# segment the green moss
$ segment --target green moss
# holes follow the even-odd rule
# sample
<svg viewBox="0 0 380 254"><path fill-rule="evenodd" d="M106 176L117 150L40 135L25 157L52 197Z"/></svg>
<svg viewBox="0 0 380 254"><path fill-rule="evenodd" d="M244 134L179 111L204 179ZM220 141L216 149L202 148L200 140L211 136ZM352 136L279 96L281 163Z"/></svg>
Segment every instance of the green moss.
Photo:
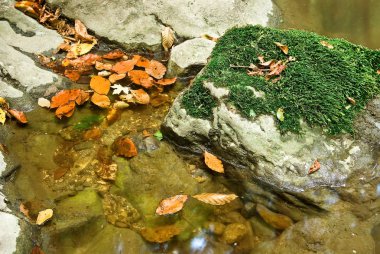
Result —
<svg viewBox="0 0 380 254"><path fill-rule="evenodd" d="M275 116L277 109L281 107L285 110L285 118L283 122L278 121L279 130L284 133L289 131L297 133L301 131L300 119L302 119L310 126L318 126L324 128L331 134L337 134L345 132L353 133L353 121L358 112L380 91L380 75L376 74L376 70L380 69L380 51L371 50L348 42L342 39L331 39L308 32L296 30L282 30L265 28L258 26L230 29L218 42L212 53L211 60L202 73L196 79L191 89L186 92L182 100L182 105L191 116L202 118L208 118L212 116L212 108L216 106L216 101L203 86L203 81L212 81L217 87L228 87L230 91L228 102L233 104L244 116L249 117L264 114L271 114ZM273 43L278 42L289 46L289 55L295 57L296 61L288 63L278 82L266 81L264 77L248 76L245 69L231 68L230 64L246 66L251 63L259 64L258 56L262 55L265 59L286 60L287 56ZM252 88L265 93L265 97L261 98L255 97ZM320 44L323 39L335 47L331 50ZM357 105L350 105L347 100L347 96L355 99Z"/></svg>
<svg viewBox="0 0 380 254"><path fill-rule="evenodd" d="M84 117L77 123L72 127L76 130L78 130L83 131L89 129L94 125L99 123L105 118L101 115L97 115L93 114L94 115L89 115Z"/></svg>

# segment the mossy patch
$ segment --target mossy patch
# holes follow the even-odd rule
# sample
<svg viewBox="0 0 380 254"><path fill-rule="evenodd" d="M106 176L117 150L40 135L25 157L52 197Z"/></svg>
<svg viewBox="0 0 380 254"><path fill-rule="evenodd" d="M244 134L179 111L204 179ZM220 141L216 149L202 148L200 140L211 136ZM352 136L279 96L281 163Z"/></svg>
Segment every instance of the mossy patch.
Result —
<svg viewBox="0 0 380 254"><path fill-rule="evenodd" d="M348 42L342 39L332 39L308 32L296 30L282 30L253 26L231 29L219 40L212 53L211 60L200 75L196 79L192 87L183 95L182 104L190 115L200 118L211 118L213 109L218 103L203 86L203 81L212 81L216 87L228 87L230 91L228 102L233 104L246 118L263 114L276 115L277 108L283 108L285 112L285 118L283 122L278 121L278 127L282 133L288 132L301 133L301 120L305 121L309 126L320 126L331 134L353 133L353 122L356 115L380 90L380 75L375 72L380 69L380 51L371 50ZM289 56L295 57L296 61L287 63L287 67L281 74L281 79L275 83L260 76L249 76L245 68L231 68L230 65L238 65L247 66L251 63L259 64L258 56L263 55L265 60L286 60L287 56L273 43L278 42L289 46ZM264 97L255 97L253 89L266 93ZM319 42L326 41L335 47L330 49ZM347 97L355 98L356 105L349 104Z"/></svg>

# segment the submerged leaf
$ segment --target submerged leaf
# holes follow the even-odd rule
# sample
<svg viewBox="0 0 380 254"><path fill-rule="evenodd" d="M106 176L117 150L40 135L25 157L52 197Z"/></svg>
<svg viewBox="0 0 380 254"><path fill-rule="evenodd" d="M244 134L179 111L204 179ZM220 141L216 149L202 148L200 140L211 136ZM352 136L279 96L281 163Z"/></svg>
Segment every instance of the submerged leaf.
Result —
<svg viewBox="0 0 380 254"><path fill-rule="evenodd" d="M135 145L132 140L132 139L125 137L121 137L116 140L113 145L115 152L116 155L121 156L128 158L130 158L136 156L138 153L137 149Z"/></svg>
<svg viewBox="0 0 380 254"><path fill-rule="evenodd" d="M63 117L61 116L71 117L73 114L75 110L75 101L69 101L68 103L61 105L58 107L55 113L56 116L60 119Z"/></svg>
<svg viewBox="0 0 380 254"><path fill-rule="evenodd" d="M171 214L175 213L181 210L182 210L183 207L185 202L187 201L188 197L187 195L178 195L164 199L161 201L160 201L159 205L156 210L156 214L160 215L164 215Z"/></svg>
<svg viewBox="0 0 380 254"><path fill-rule="evenodd" d="M140 232L144 239L150 242L157 243L163 243L168 241L174 236L180 234L181 230L178 226L174 224L175 225L158 226L160 227L150 228L143 228Z"/></svg>
<svg viewBox="0 0 380 254"><path fill-rule="evenodd" d="M75 70L65 70L64 75L66 77L70 79L70 80L75 82L79 80L81 76L81 73L79 71Z"/></svg>
<svg viewBox="0 0 380 254"><path fill-rule="evenodd" d="M30 254L45 254L39 246L37 246L33 247L33 248Z"/></svg>
<svg viewBox="0 0 380 254"><path fill-rule="evenodd" d="M202 202L213 205L223 205L229 203L237 198L238 196L234 194L229 194L209 193L203 193L201 194L200 194L192 196L194 198Z"/></svg>
<svg viewBox="0 0 380 254"><path fill-rule="evenodd" d="M309 169L308 174L311 174L319 170L321 166L318 160L315 160Z"/></svg>
<svg viewBox="0 0 380 254"><path fill-rule="evenodd" d="M293 224L293 223L292 219L285 215L273 212L264 206L260 204L258 204L257 203L256 210L261 217L262 217L264 221L273 227L280 230L283 230L287 228Z"/></svg>
<svg viewBox="0 0 380 254"><path fill-rule="evenodd" d="M279 121L283 122L284 120L284 114L285 112L283 108L278 108L276 115Z"/></svg>
<svg viewBox="0 0 380 254"><path fill-rule="evenodd" d="M212 154L205 151L204 153L205 163L210 169L219 173L224 173L224 168L222 162L222 161Z"/></svg>
<svg viewBox="0 0 380 254"><path fill-rule="evenodd" d="M175 38L174 32L170 27L166 27L162 30L161 34L162 38L162 45L165 51L168 51L173 45Z"/></svg>
<svg viewBox="0 0 380 254"><path fill-rule="evenodd" d="M53 214L53 210L51 209L45 209L47 210L40 211L37 218L36 223L38 225L42 225L51 218L52 218Z"/></svg>

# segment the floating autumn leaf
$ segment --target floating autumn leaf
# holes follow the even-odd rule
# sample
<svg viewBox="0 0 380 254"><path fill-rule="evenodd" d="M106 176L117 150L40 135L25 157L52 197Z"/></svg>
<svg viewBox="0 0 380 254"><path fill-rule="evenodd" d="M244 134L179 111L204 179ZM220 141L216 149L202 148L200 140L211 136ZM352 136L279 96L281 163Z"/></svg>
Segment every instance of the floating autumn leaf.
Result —
<svg viewBox="0 0 380 254"><path fill-rule="evenodd" d="M146 58L139 55L134 55L133 58L133 60L137 61L136 62L135 66L140 67L147 68L150 64L150 60L149 60Z"/></svg>
<svg viewBox="0 0 380 254"><path fill-rule="evenodd" d="M168 241L173 237L181 233L181 229L175 224L171 225L161 226L158 227L152 228L143 228L140 232L144 239L150 242L157 243L163 243Z"/></svg>
<svg viewBox="0 0 380 254"><path fill-rule="evenodd" d="M4 124L6 120L6 113L1 107L0 109L0 124L1 122L4 126Z"/></svg>
<svg viewBox="0 0 380 254"><path fill-rule="evenodd" d="M319 170L321 166L319 162L317 161L319 160L315 160L309 169L308 174L311 174Z"/></svg>
<svg viewBox="0 0 380 254"><path fill-rule="evenodd" d="M109 98L108 96L99 94L95 92L91 98L91 102L96 105L102 108L107 108L109 107L111 103Z"/></svg>
<svg viewBox="0 0 380 254"><path fill-rule="evenodd" d="M75 70L65 70L64 75L65 76L70 79L70 80L75 82L79 80L81 76L81 73L79 71Z"/></svg>
<svg viewBox="0 0 380 254"><path fill-rule="evenodd" d="M156 214L161 215L173 214L181 210L182 210L183 207L185 202L187 201L188 197L187 195L175 195L177 196L170 197L162 200L156 210Z"/></svg>
<svg viewBox="0 0 380 254"><path fill-rule="evenodd" d="M163 86L170 85L175 83L177 79L176 77L172 78L162 79L155 81L155 84L161 85Z"/></svg>
<svg viewBox="0 0 380 254"><path fill-rule="evenodd" d="M134 60L128 60L126 61L122 61L118 62L113 66L112 71L113 71L119 74L126 73L132 70L134 67L136 63L136 61Z"/></svg>
<svg viewBox="0 0 380 254"><path fill-rule="evenodd" d="M91 79L90 83L90 87L97 93L101 95L105 95L109 92L111 84L109 80L104 78L105 77L97 76L93 76Z"/></svg>
<svg viewBox="0 0 380 254"><path fill-rule="evenodd" d="M284 121L284 116L285 112L283 108L278 108L277 112L276 113L277 119L282 122Z"/></svg>
<svg viewBox="0 0 380 254"><path fill-rule="evenodd" d="M53 214L53 210L51 209L45 209L47 210L40 211L37 218L36 223L38 225L42 225L47 221L52 218Z"/></svg>
<svg viewBox="0 0 380 254"><path fill-rule="evenodd" d="M62 105L66 104L70 101L75 101L81 93L81 90L79 89L73 89L71 90L62 90L52 97L51 102L50 108L56 108Z"/></svg>
<svg viewBox="0 0 380 254"><path fill-rule="evenodd" d="M87 29L85 26L81 21L76 19L75 22L75 37L77 40L93 42L95 39L95 37L88 34Z"/></svg>
<svg viewBox="0 0 380 254"><path fill-rule="evenodd" d="M113 147L117 156L122 156L128 158L130 158L135 156L138 154L137 149L135 145L131 139L126 137L120 137L114 142Z"/></svg>
<svg viewBox="0 0 380 254"><path fill-rule="evenodd" d="M67 59L67 58L62 61L62 66L65 67L72 66L76 68L82 67L85 66L91 66L96 64L96 61L101 61L102 59L102 57L98 55L94 54L87 54L85 55L80 57L76 59Z"/></svg>
<svg viewBox="0 0 380 254"><path fill-rule="evenodd" d="M85 91L80 89L79 94L75 101L78 104L76 105L81 105L88 101L90 96L89 93Z"/></svg>
<svg viewBox="0 0 380 254"><path fill-rule="evenodd" d="M126 74L124 73L120 74L114 74L110 75L109 80L113 85L116 81L117 81L125 78L126 76Z"/></svg>
<svg viewBox="0 0 380 254"><path fill-rule="evenodd" d="M237 198L238 196L234 194L229 194L209 193L203 193L201 194L200 194L192 196L194 198L202 202L213 205L223 205L229 203Z"/></svg>
<svg viewBox="0 0 380 254"><path fill-rule="evenodd" d="M163 64L158 61L154 60L151 60L149 66L145 68L145 70L148 74L157 79L162 79L166 72L166 68Z"/></svg>
<svg viewBox="0 0 380 254"><path fill-rule="evenodd" d="M130 92L130 88L128 87L121 86L120 84L116 84L110 87L113 89L114 89L112 94L121 94L119 93L129 94Z"/></svg>
<svg viewBox="0 0 380 254"><path fill-rule="evenodd" d="M44 98L39 98L38 101L38 105L41 107L50 108L50 101L48 99Z"/></svg>
<svg viewBox="0 0 380 254"><path fill-rule="evenodd" d="M62 116L69 117L71 117L73 114L75 110L75 101L70 101L67 103L59 106L56 111L55 114L59 119L62 119Z"/></svg>
<svg viewBox="0 0 380 254"><path fill-rule="evenodd" d="M289 51L288 46L286 45L284 45L278 42L274 42L276 46L278 46L280 48L283 53L287 55Z"/></svg>
<svg viewBox="0 0 380 254"><path fill-rule="evenodd" d="M351 97L347 97L347 100L350 104L355 105L356 105L356 100L355 99Z"/></svg>
<svg viewBox="0 0 380 254"><path fill-rule="evenodd" d="M91 51L91 50L94 46L96 43L96 41L92 42L94 43L76 43L72 45L69 51L66 56L68 58L75 58L82 55L86 54Z"/></svg>
<svg viewBox="0 0 380 254"><path fill-rule="evenodd" d="M136 84L139 85L143 86L145 88L151 88L149 87L153 86L153 80L145 71L139 70L133 70L128 72L128 75L131 81Z"/></svg>
<svg viewBox="0 0 380 254"><path fill-rule="evenodd" d="M222 162L222 161L212 154L206 151L204 153L205 163L210 169L219 173L224 173L224 168Z"/></svg>
<svg viewBox="0 0 380 254"><path fill-rule="evenodd" d="M113 50L109 52L104 55L103 56L104 59L115 60L113 59L118 59L126 55L124 53L123 51L119 49L114 49L116 50Z"/></svg>
<svg viewBox="0 0 380 254"><path fill-rule="evenodd" d="M34 246L30 254L45 254L41 249L39 246L35 246L35 248Z"/></svg>
<svg viewBox="0 0 380 254"><path fill-rule="evenodd" d="M162 39L162 45L165 51L168 51L173 45L175 39L175 35L173 30L169 27L164 27L161 33Z"/></svg>
<svg viewBox="0 0 380 254"><path fill-rule="evenodd" d="M148 94L142 89L137 89L139 90L130 90L132 95L133 95L137 103L142 104L149 104L150 98Z"/></svg>
<svg viewBox="0 0 380 254"><path fill-rule="evenodd" d="M19 122L24 124L28 123L28 121L24 113L20 111L13 109L9 109L6 111Z"/></svg>
<svg viewBox="0 0 380 254"><path fill-rule="evenodd" d="M327 49L332 49L335 47L328 42L326 41L320 41L320 44L323 45L323 46L329 48Z"/></svg>
<svg viewBox="0 0 380 254"><path fill-rule="evenodd" d="M99 61L96 61L95 64L95 68L98 70L108 70L108 71L112 70L113 66L112 64L108 63L103 63Z"/></svg>

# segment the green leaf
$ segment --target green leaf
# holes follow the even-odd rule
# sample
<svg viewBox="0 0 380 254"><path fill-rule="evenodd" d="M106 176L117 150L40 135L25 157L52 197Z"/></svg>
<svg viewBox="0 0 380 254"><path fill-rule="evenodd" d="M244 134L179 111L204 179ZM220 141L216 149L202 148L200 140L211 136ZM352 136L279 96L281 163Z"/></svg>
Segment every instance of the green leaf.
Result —
<svg viewBox="0 0 380 254"><path fill-rule="evenodd" d="M159 129L157 132L152 135L158 140L161 141L163 139L163 135Z"/></svg>

